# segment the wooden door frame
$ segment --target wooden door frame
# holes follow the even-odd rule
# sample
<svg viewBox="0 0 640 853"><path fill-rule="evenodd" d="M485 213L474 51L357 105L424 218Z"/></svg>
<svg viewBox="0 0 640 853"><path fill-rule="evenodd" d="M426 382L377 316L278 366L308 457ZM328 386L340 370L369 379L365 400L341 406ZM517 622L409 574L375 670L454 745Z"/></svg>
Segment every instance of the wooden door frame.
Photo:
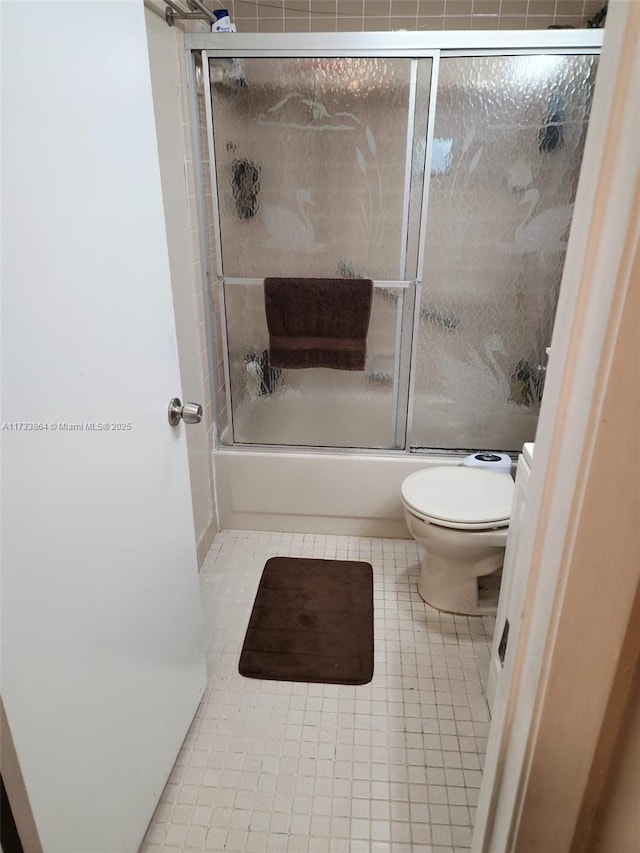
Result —
<svg viewBox="0 0 640 853"><path fill-rule="evenodd" d="M28 853L43 853L16 751L14 745L9 724L1 697L0 700L0 770L6 791L17 833L23 848Z"/></svg>
<svg viewBox="0 0 640 853"><path fill-rule="evenodd" d="M591 830L627 707L640 641L640 445L640 326L640 120L640 4L613 0L609 13L559 303L525 515L515 570L529 574L521 633L515 648L509 648L496 698L472 847L473 853L520 853L524 851L581 851L589 849Z"/></svg>

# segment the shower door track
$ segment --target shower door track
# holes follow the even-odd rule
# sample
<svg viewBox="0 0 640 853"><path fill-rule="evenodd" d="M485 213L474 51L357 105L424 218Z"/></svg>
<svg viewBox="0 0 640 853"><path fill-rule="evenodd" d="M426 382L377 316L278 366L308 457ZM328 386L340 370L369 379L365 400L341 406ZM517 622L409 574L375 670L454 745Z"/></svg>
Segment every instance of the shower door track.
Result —
<svg viewBox="0 0 640 853"><path fill-rule="evenodd" d="M259 58L264 57L288 57L387 56L416 58L432 56L436 52L460 51L462 55L493 51L502 55L517 54L529 51L599 53L602 45L604 30L597 29L584 30L452 31L308 33L186 33L184 37L185 47L188 51L206 51L213 57Z"/></svg>
<svg viewBox="0 0 640 853"><path fill-rule="evenodd" d="M406 289L411 287L415 284L415 280L373 280L373 288L380 288ZM222 277L225 284L233 285L256 286L262 286L265 280L261 278L249 278L225 276Z"/></svg>
<svg viewBox="0 0 640 853"><path fill-rule="evenodd" d="M363 33L186 33L184 37L189 77L191 130L195 167L203 282L203 292L206 296L215 280L218 291L225 394L232 445L248 449L308 449L303 445L250 445L235 441L225 300L225 285L263 285L263 279L223 276L221 222L218 195L212 104L210 95L204 96L216 259L215 275L208 262L209 238L204 217L203 154L198 126L196 56L200 55L204 90L210 92L209 58L397 57L415 60L429 57L432 61L421 204L419 214L419 235L416 280L374 281L374 287L399 289L393 407L393 448L309 446L315 452L354 452L399 455L410 455L415 398L417 334L424 277L425 245L440 57L448 56L510 56L544 54L600 54L603 38L602 29L581 30L507 31L440 31ZM215 424L219 423L219 380L216 362L215 324L211 315L210 299L206 298L204 307L212 406ZM407 219L410 163L408 136L403 207ZM442 450L433 448L434 452L461 455L465 450ZM216 444L221 444L216 425ZM415 72L411 73L415 90Z"/></svg>

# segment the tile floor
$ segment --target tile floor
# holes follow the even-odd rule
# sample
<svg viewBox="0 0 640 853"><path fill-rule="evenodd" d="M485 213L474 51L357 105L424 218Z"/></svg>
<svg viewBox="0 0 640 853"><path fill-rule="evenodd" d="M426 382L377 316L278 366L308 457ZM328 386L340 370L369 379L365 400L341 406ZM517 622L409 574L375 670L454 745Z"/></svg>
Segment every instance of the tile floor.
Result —
<svg viewBox="0 0 640 853"><path fill-rule="evenodd" d="M414 541L303 534L226 531L219 532L202 569L201 580L210 683L165 789L140 853L200 850L236 853L458 853L469 849L489 723L482 683L488 666L493 619L459 617L438 612L422 603L416 589L420 558ZM265 560L276 555L365 560L374 568L375 628L375 675L370 685L351 686L261 681L242 677L237 673L238 655Z"/></svg>

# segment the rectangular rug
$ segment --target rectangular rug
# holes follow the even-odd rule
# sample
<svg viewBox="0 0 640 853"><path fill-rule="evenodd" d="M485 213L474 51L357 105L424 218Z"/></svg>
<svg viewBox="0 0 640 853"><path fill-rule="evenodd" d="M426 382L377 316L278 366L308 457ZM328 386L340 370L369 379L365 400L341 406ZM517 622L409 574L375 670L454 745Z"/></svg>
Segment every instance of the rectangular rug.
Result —
<svg viewBox="0 0 640 853"><path fill-rule="evenodd" d="M373 678L373 572L370 563L351 561L304 558L274 557L266 562L256 596L239 662L239 673L247 677L271 680L348 684L366 684Z"/></svg>

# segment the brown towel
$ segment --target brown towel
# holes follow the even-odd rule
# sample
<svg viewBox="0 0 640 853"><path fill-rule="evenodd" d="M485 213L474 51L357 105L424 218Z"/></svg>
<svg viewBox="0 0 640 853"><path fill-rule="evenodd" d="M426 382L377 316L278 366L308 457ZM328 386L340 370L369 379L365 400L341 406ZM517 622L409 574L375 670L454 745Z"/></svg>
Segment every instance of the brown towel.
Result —
<svg viewBox="0 0 640 853"><path fill-rule="evenodd" d="M321 367L345 370L362 371L365 367L367 334L371 311L373 282L369 279L270 278L266 278L264 284L266 316L270 339L270 365L281 368L304 368Z"/></svg>

